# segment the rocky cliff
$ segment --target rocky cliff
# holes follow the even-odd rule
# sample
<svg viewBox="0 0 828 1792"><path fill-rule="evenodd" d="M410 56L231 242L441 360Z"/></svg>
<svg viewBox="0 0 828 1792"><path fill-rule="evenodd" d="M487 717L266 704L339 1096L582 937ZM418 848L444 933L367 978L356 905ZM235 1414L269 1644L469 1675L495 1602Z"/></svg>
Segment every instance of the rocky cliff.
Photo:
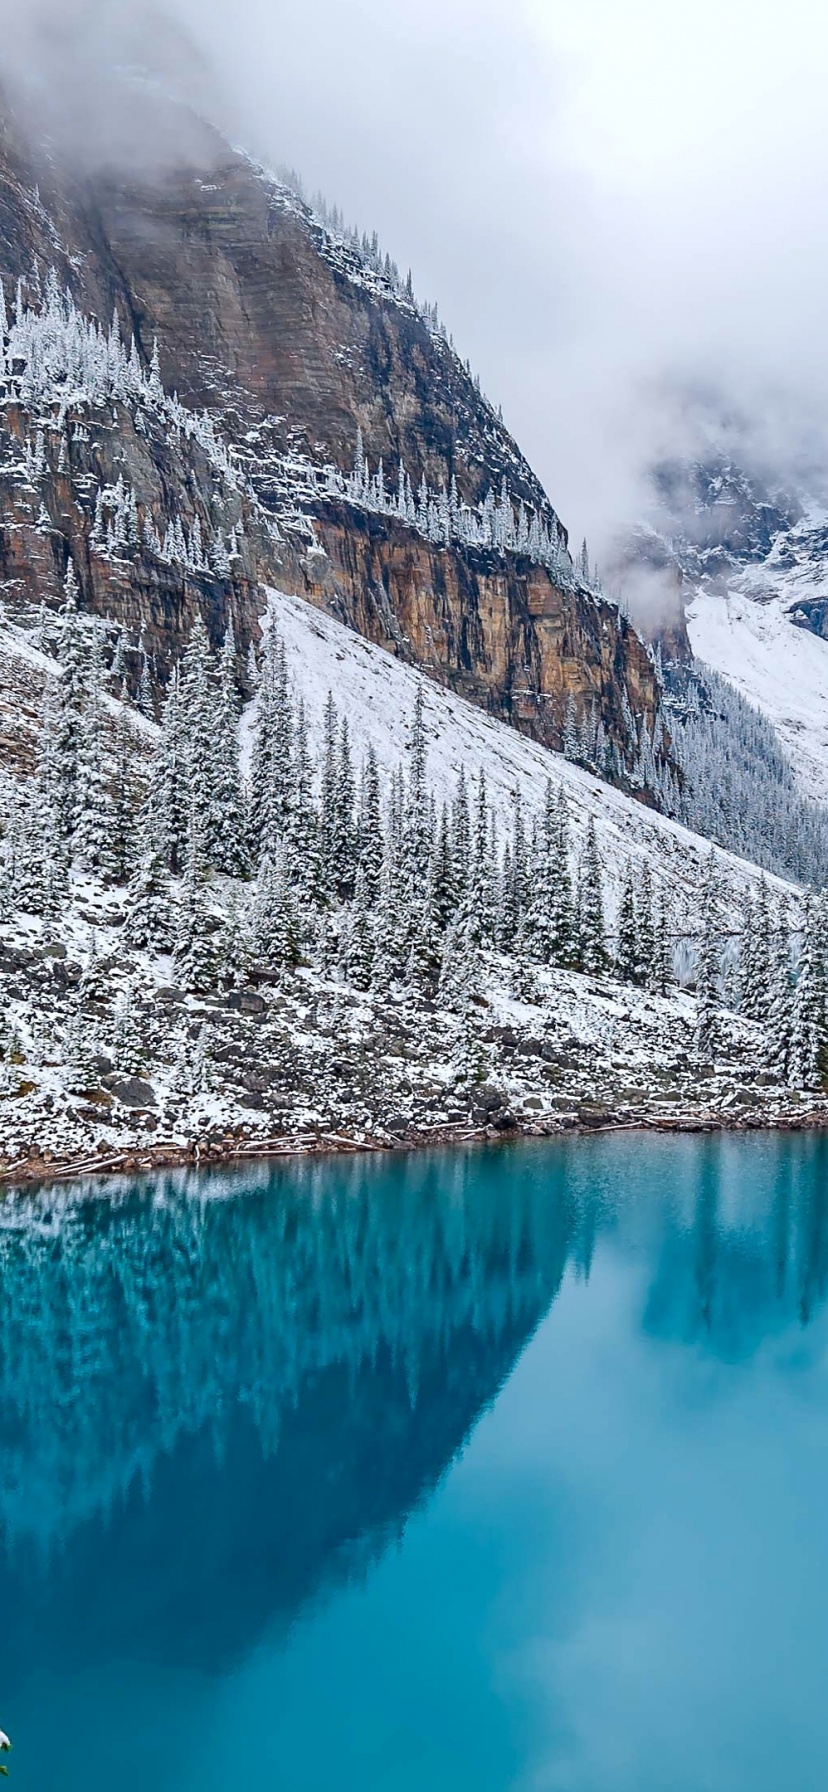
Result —
<svg viewBox="0 0 828 1792"><path fill-rule="evenodd" d="M383 269L327 228L296 196L159 93L135 83L123 91L132 142L166 146L140 176L133 154L84 160L35 141L6 106L0 123L0 266L8 307L20 282L19 314L45 310L49 269L56 272L52 295L67 288L79 313L108 329L111 318L147 380L157 338L156 390L178 395L185 413L159 410L111 381L91 398L68 370L57 384L31 386L24 360L10 366L0 425L1 560L7 601L54 603L71 554L85 604L121 622L153 655L161 679L200 609L216 639L231 614L242 650L256 633L265 583L302 595L553 745L560 745L567 703L598 715L623 756L629 749L629 713L654 721L659 695L648 653L617 609L575 577L562 526L524 457L431 317ZM133 534L104 510L110 545L95 539L95 503L115 491L132 506ZM154 551L176 522L190 539L223 544L213 553ZM195 420L205 410L216 435L206 442ZM347 478L364 454L362 484ZM385 501L385 476L401 499Z"/></svg>

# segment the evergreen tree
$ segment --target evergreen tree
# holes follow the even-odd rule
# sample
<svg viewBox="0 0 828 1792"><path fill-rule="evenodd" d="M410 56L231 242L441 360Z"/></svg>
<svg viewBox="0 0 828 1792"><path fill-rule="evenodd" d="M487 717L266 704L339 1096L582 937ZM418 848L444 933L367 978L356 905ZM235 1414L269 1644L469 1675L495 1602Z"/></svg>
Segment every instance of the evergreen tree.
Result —
<svg viewBox="0 0 828 1792"><path fill-rule="evenodd" d="M407 871L412 890L419 893L424 888L428 872L431 844L431 832L429 822L429 796L426 777L426 745L424 721L424 702L423 681L419 680L417 687L410 739L409 777L405 820Z"/></svg>
<svg viewBox="0 0 828 1792"><path fill-rule="evenodd" d="M657 949L656 940L656 917L651 876L649 866L645 863L641 870L635 902L638 928L638 956L637 981L651 988L655 978L654 968Z"/></svg>
<svg viewBox="0 0 828 1792"><path fill-rule="evenodd" d="M128 887L125 907L124 940L130 946L160 954L168 951L174 943L175 931L167 875L164 862L155 843L155 831L151 823L144 831L145 845L143 854L136 866Z"/></svg>
<svg viewBox="0 0 828 1792"><path fill-rule="evenodd" d="M669 921L667 903L664 891L660 890L656 894L653 904L653 953L650 968L647 977L647 987L653 993L662 997L666 996L669 983L672 977L672 958L669 934Z"/></svg>
<svg viewBox="0 0 828 1792"><path fill-rule="evenodd" d="M774 940L771 997L768 1021L768 1063L781 1082L787 1082L790 1073L794 1015L791 964L790 935L787 914L782 909L778 917Z"/></svg>
<svg viewBox="0 0 828 1792"><path fill-rule="evenodd" d="M106 774L103 703L104 669L100 636L95 634L85 684L85 706L82 714L76 778L75 826L73 841L74 853L82 864L105 880L112 878L117 870L113 835L114 809Z"/></svg>
<svg viewBox="0 0 828 1792"><path fill-rule="evenodd" d="M236 653L234 633L230 622L225 635L219 666L218 700L215 711L213 747L213 784L210 829L213 845L211 859L216 869L232 876L243 876L247 869L247 822L241 774L238 726L239 708L236 679Z"/></svg>
<svg viewBox="0 0 828 1792"><path fill-rule="evenodd" d="M251 914L251 943L256 956L268 964L289 968L298 964L301 956L301 932L296 900L287 875L283 850L275 861L267 855L260 863Z"/></svg>
<svg viewBox="0 0 828 1792"><path fill-rule="evenodd" d="M616 972L621 981L635 984L639 979L639 940L632 865L628 862L620 897L617 924L617 937L615 961Z"/></svg>
<svg viewBox="0 0 828 1792"><path fill-rule="evenodd" d="M285 649L275 629L271 626L264 639L252 748L250 778L250 835L252 856L256 864L265 853L274 858L288 831L292 774L293 718Z"/></svg>
<svg viewBox="0 0 828 1792"><path fill-rule="evenodd" d="M349 982L358 990L366 990L370 987L374 953L371 923L371 908L365 864L361 859L356 872L354 895L349 916L346 939L345 966Z"/></svg>
<svg viewBox="0 0 828 1792"><path fill-rule="evenodd" d="M607 968L608 958L605 933L601 868L594 820L590 817L580 866L578 932L579 936L579 957L583 969L590 974L599 974Z"/></svg>
<svg viewBox="0 0 828 1792"><path fill-rule="evenodd" d="M789 1079L793 1087L813 1090L821 1085L824 1075L825 1015L823 976L820 960L821 950L817 924L819 910L811 897L806 897L804 905L802 946L794 996L789 1064Z"/></svg>
<svg viewBox="0 0 828 1792"><path fill-rule="evenodd" d="M157 843L165 863L174 874L181 872L186 854L189 808L189 773L187 739L182 709L179 676L176 668L171 676L162 716L161 730L154 761L152 784L152 811L157 831Z"/></svg>
<svg viewBox="0 0 828 1792"><path fill-rule="evenodd" d="M119 995L115 1004L113 1021L112 1050L116 1069L122 1074L129 1076L141 1076L144 1072L146 1055L136 1008L135 987L131 982Z"/></svg>
<svg viewBox="0 0 828 1792"><path fill-rule="evenodd" d="M718 894L715 855L711 852L707 868L702 900L702 928L696 982L696 1007L695 1044L699 1055L704 1058L712 1058L715 1047L715 1020L718 1003L719 963L719 945L717 919Z"/></svg>
<svg viewBox="0 0 828 1792"><path fill-rule="evenodd" d="M189 812L194 818L195 830L207 863L213 864L217 847L217 819L214 806L216 785L216 698L213 657L203 618L197 616L183 657L180 682L182 729L186 766Z"/></svg>
<svg viewBox="0 0 828 1792"><path fill-rule="evenodd" d="M128 711L122 706L116 725L114 763L111 793L111 834L110 839L111 867L116 883L126 885L135 862L137 793L134 771L136 745Z"/></svg>
<svg viewBox="0 0 828 1792"><path fill-rule="evenodd" d="M378 900L381 879L383 850L383 839L379 773L375 749L369 744L362 771L359 808L358 841L359 863L362 873L366 902L369 908Z"/></svg>
<svg viewBox="0 0 828 1792"><path fill-rule="evenodd" d="M216 973L216 958L213 927L206 898L205 885L206 868L203 842L199 829L199 808L193 799L190 814L185 872L181 884L176 918L173 951L174 970L177 981L188 990L200 992L214 987Z"/></svg>
<svg viewBox="0 0 828 1792"><path fill-rule="evenodd" d="M78 763L81 745L81 717L84 699L85 659L77 608L78 586L71 560L67 570L64 588L64 599L60 612L60 631L58 649L59 671L55 696L53 738L54 796L59 826L63 838L69 840L74 830L76 818Z"/></svg>

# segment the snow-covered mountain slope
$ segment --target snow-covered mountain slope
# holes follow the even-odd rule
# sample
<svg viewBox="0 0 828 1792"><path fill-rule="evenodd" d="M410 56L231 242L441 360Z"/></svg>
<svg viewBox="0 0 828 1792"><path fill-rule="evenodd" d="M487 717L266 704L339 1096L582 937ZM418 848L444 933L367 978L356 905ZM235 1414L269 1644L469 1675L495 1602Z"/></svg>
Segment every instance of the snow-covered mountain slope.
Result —
<svg viewBox="0 0 828 1792"><path fill-rule="evenodd" d="M339 711L348 718L357 758L371 743L382 767L405 762L416 693L422 686L428 747L428 782L440 799L452 796L461 767L470 779L484 769L491 801L504 837L511 830L516 790L530 816L542 808L548 778L566 791L574 844L579 848L591 819L595 823L610 914L614 909L628 860L638 870L646 863L669 895L672 929L677 933L698 931L700 889L706 876L711 843L624 794L444 688L422 678L420 673L297 597L271 591L268 617L284 641L291 677L305 704L314 746L321 746L327 695L332 692ZM734 916L746 889L756 883L757 867L722 851L717 854L726 902L729 895ZM792 887L773 877L768 882L780 893L792 894ZM249 732L254 712L251 705L244 724Z"/></svg>
<svg viewBox="0 0 828 1792"><path fill-rule="evenodd" d="M688 632L694 654L724 676L774 724L782 744L798 774L804 791L815 800L828 803L828 641L817 632L828 597L828 561L825 525L812 517L777 536L766 559L733 572L722 582L697 584L686 610Z"/></svg>

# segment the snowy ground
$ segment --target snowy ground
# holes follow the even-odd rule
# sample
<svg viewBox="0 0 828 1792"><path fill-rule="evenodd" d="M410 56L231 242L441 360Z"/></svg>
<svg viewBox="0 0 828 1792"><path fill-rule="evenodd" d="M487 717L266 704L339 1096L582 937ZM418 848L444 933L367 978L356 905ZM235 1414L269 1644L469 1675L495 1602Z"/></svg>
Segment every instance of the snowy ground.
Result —
<svg viewBox="0 0 828 1792"><path fill-rule="evenodd" d="M548 777L566 790L575 841L580 843L591 817L595 822L611 913L628 859L637 867L646 862L668 891L676 934L697 930L698 897L710 854L710 843L660 815L443 688L299 598L271 592L269 612L286 646L291 675L305 702L315 743L321 741L324 707L329 690L349 721L358 756L371 742L383 767L405 760L416 690L423 683L428 741L428 781L441 796L453 793L461 765L469 778L485 768L490 797L506 834L511 825L514 790L518 789L529 813L541 809ZM756 885L757 868L729 853L717 851L724 886L738 904L747 886ZM790 887L770 877L771 886L790 895ZM826 648L826 692L828 697L828 644Z"/></svg>
<svg viewBox="0 0 828 1792"><path fill-rule="evenodd" d="M726 678L775 725L782 745L799 775L803 790L813 798L828 803L828 643L795 619L801 606L828 597L828 567L824 546L825 524L811 517L776 541L770 555L761 565L750 567L729 580L727 590L699 589L687 610L688 631L694 654Z"/></svg>
<svg viewBox="0 0 828 1792"><path fill-rule="evenodd" d="M694 1048L695 1000L677 991L662 999L618 983L561 970L524 971L516 993L511 962L488 955L484 994L463 1017L402 989L379 997L357 992L307 967L281 976L261 966L246 989L195 996L169 984L170 960L122 953L118 901L86 884L49 938L33 920L2 929L0 996L7 1027L19 1042L0 1086L0 1175L5 1180L69 1171L287 1150L408 1146L451 1137L496 1136L515 1131L553 1133L577 1125L784 1124L828 1119L828 1102L781 1088L767 1070L767 1042L760 1027L721 1011L712 1061L701 1063ZM78 987L94 922L98 991L85 1001L84 1022L92 1063L81 1087L64 1060L67 993ZM142 1044L140 1070L119 1067L113 1035L117 998L128 982Z"/></svg>

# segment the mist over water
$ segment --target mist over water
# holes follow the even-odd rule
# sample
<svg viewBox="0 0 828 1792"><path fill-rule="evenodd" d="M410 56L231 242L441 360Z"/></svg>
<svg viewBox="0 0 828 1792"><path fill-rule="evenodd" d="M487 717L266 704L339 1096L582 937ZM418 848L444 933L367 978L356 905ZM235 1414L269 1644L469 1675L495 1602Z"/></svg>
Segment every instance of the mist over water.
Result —
<svg viewBox="0 0 828 1792"><path fill-rule="evenodd" d="M252 1792L273 1784L446 1791L463 1781L496 1792L527 1783L608 1792L776 1792L783 1783L818 1792L828 1763L824 1698L827 1452L822 1421L828 1370L828 1147L820 1137L606 1138L400 1159L319 1163L232 1175L160 1176L6 1202L0 1221L0 1675L20 1783L101 1792L144 1784L149 1753L156 1786Z"/></svg>

